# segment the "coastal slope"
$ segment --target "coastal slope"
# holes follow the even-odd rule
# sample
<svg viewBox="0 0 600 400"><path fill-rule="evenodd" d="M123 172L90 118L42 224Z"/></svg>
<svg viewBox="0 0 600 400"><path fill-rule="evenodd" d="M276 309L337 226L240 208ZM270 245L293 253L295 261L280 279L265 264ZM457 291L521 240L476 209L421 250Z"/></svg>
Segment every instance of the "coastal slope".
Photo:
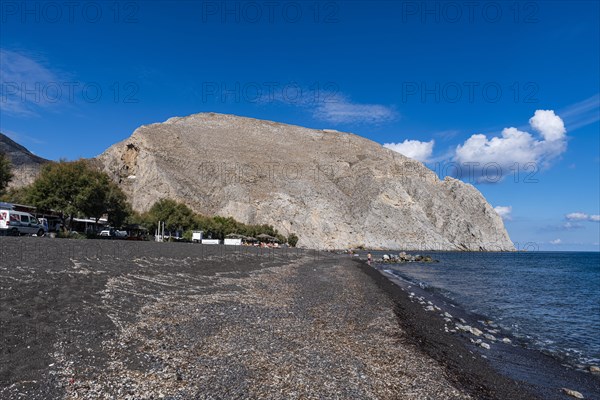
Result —
<svg viewBox="0 0 600 400"><path fill-rule="evenodd" d="M0 154L5 154L11 162L13 178L9 184L9 187L22 187L31 184L39 174L42 165L50 161L35 155L21 145L15 142L4 134L0 133Z"/></svg>
<svg viewBox="0 0 600 400"><path fill-rule="evenodd" d="M452 178L441 180L423 164L357 135L329 130L318 130L250 118L211 113L201 113L140 127L126 140L112 146L97 158L100 166L124 189L136 211L147 211L156 200L170 198L184 202L197 212L209 215L230 216L245 223L274 225L282 234L296 233L300 237L299 245L314 248L343 248L361 246L372 248L435 250L513 251L514 247L499 216L476 188Z"/></svg>

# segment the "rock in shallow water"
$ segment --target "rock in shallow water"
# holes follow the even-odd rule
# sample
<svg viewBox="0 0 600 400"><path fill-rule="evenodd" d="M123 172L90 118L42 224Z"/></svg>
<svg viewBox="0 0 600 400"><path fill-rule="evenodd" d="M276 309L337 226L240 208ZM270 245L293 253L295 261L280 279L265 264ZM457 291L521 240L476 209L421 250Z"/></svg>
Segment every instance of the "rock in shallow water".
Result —
<svg viewBox="0 0 600 400"><path fill-rule="evenodd" d="M584 397L580 392L566 388L562 388L562 391L566 394L572 397L579 399L584 399Z"/></svg>
<svg viewBox="0 0 600 400"><path fill-rule="evenodd" d="M496 340L495 336L486 333L485 335L484 333L484 338L485 338L491 341L495 341Z"/></svg>
<svg viewBox="0 0 600 400"><path fill-rule="evenodd" d="M470 331L473 335L477 336L481 336L483 333L482 331L476 328L471 328Z"/></svg>

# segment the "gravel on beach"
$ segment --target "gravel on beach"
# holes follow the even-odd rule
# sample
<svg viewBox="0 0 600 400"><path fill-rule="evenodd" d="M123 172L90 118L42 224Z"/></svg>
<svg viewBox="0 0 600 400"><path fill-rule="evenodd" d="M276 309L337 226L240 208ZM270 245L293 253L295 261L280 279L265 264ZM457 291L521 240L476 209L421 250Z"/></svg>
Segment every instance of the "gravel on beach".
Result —
<svg viewBox="0 0 600 400"><path fill-rule="evenodd" d="M466 399L470 396L450 382L445 369L406 340L406 333L399 327L392 300L348 258L291 250L255 250L231 251L199 245L56 240L33 238L2 238L0 276L2 339L0 357L0 399L114 399L233 399L237 398L298 399L322 398L337 399Z"/></svg>

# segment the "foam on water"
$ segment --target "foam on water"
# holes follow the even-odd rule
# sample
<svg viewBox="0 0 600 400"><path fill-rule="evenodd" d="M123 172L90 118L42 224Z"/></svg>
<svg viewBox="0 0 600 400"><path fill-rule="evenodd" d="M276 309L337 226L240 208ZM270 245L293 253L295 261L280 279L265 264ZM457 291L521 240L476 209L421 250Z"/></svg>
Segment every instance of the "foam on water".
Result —
<svg viewBox="0 0 600 400"><path fill-rule="evenodd" d="M428 253L440 263L416 263L396 264L385 271L423 289L445 297L467 311L485 316L493 321L529 346L550 354L572 365L582 364L587 365L600 364L600 341L597 333L600 329L600 253L575 253L541 252L519 253L441 253Z"/></svg>

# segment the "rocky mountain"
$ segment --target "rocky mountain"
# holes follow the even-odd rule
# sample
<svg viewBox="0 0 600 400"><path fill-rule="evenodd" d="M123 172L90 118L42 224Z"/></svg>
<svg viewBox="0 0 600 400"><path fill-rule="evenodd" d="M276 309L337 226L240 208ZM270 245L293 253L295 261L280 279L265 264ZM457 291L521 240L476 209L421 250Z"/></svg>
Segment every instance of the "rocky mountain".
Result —
<svg viewBox="0 0 600 400"><path fill-rule="evenodd" d="M441 180L424 165L357 135L329 130L317 130L267 121L212 113L201 113L140 127L125 141L116 144L96 158L100 165L126 192L136 210L145 211L160 198L170 198L184 202L197 212L212 215L231 216L243 222L273 224L282 234L295 233L300 237L299 245L317 248L343 248L362 245L370 248L456 250L515 250L501 219L476 188L452 178Z"/></svg>
<svg viewBox="0 0 600 400"><path fill-rule="evenodd" d="M28 185L32 183L38 175L41 169L42 165L50 161L43 158L36 156L24 147L15 142L4 134L0 133L0 153L6 154L12 165L12 170L13 176L12 180L9 184L9 187L20 187Z"/></svg>

